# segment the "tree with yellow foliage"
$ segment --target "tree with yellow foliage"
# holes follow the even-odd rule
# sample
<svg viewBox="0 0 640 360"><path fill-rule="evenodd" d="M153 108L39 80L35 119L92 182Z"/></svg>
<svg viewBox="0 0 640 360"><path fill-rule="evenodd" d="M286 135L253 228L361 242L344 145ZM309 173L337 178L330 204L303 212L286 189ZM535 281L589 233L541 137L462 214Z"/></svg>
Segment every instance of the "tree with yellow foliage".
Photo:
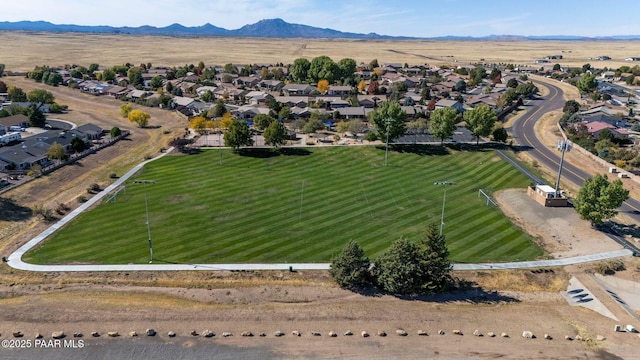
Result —
<svg viewBox="0 0 640 360"><path fill-rule="evenodd" d="M132 110L132 105L128 103L121 105L120 110L120 114L123 118L127 118L129 114Z"/></svg>
<svg viewBox="0 0 640 360"><path fill-rule="evenodd" d="M133 110L131 110L128 114L128 118L130 122L136 123L140 128L143 128L147 126L150 118L150 114L144 111L137 109Z"/></svg>
<svg viewBox="0 0 640 360"><path fill-rule="evenodd" d="M190 120L189 125L192 129L199 133L203 133L206 128L207 128L207 119L202 116L197 116Z"/></svg>
<svg viewBox="0 0 640 360"><path fill-rule="evenodd" d="M358 85L358 91L361 92L365 91L366 87L367 89L367 84L365 80L361 80Z"/></svg>
<svg viewBox="0 0 640 360"><path fill-rule="evenodd" d="M235 120L230 112L226 112L222 117L222 119L220 122L220 126L225 129L228 129L230 126Z"/></svg>
<svg viewBox="0 0 640 360"><path fill-rule="evenodd" d="M323 79L319 81L318 82L317 87L319 92L322 94L323 94L327 93L330 88L329 82L327 80Z"/></svg>

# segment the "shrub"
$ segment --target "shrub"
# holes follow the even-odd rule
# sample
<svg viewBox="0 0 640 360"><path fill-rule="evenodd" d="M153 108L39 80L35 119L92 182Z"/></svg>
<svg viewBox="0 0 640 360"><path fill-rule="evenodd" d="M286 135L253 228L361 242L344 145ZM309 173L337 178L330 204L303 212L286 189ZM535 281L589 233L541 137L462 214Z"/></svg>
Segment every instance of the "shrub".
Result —
<svg viewBox="0 0 640 360"><path fill-rule="evenodd" d="M596 267L597 272L603 275L612 275L616 273L614 272L620 271L624 271L625 267L624 263L619 259L612 259L605 261L599 262Z"/></svg>
<svg viewBox="0 0 640 360"><path fill-rule="evenodd" d="M87 199L86 197L81 195L76 198L76 201L79 203L84 203L88 200Z"/></svg>

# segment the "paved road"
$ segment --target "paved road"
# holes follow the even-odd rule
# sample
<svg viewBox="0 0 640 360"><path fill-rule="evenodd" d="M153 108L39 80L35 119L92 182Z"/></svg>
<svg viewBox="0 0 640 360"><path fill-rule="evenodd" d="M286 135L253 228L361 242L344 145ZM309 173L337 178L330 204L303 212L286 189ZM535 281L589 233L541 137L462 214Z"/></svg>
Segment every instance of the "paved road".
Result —
<svg viewBox="0 0 640 360"><path fill-rule="evenodd" d="M550 89L550 93L546 97L530 101L527 105L528 109L526 115L520 118L507 130L511 132L518 145L524 147L527 152L541 164L551 169L558 169L560 160L560 152L550 149L541 142L536 136L534 128L536 122L545 114L562 108L565 102L562 90L553 85L546 82L542 85ZM561 182L570 182L580 187L584 184L584 180L592 176L569 162L565 159L562 172ZM631 197L620 207L619 211L627 214L636 224L640 223L640 201ZM615 231L615 229L608 228L606 232L613 239L622 245L631 249L636 253L640 253L640 249L628 242Z"/></svg>

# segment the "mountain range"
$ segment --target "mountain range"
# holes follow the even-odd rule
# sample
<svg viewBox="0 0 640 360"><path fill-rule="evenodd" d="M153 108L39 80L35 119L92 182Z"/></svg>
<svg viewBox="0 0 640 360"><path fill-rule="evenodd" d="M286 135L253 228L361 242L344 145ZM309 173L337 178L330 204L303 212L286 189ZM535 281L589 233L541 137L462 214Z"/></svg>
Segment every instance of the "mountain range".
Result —
<svg viewBox="0 0 640 360"><path fill-rule="evenodd" d="M554 36L491 35L482 37L464 36L445 36L424 38L382 35L371 33L366 34L345 32L327 28L321 28L298 24L288 23L280 18L261 20L253 24L249 24L234 30L230 30L212 25L208 23L201 26L187 27L177 23L164 27L158 27L146 25L137 27L92 26L68 24L55 24L44 21L34 21L0 22L0 31L68 32L83 33L118 34L146 35L181 36L189 37L193 36L234 37L285 38L376 39L394 39L398 40L407 39L449 40L510 40L514 41L529 40L639 40L640 35L628 35L593 37L559 35Z"/></svg>

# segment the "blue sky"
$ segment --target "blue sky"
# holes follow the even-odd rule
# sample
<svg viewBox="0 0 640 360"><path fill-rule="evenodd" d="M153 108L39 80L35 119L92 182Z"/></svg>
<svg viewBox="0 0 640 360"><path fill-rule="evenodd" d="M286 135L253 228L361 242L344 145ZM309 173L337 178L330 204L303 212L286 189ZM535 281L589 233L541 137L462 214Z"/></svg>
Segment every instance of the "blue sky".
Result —
<svg viewBox="0 0 640 360"><path fill-rule="evenodd" d="M196 26L208 23L228 29L235 29L267 18L281 18L288 22L357 33L375 32L384 35L426 37L451 35L466 36L509 35L578 35L583 36L640 35L640 22L632 14L640 14L640 1L625 1L621 3L610 3L588 0L539 0L533 1L511 0L437 0L394 1L368 0L230 0L18 0L14 1L4 1L0 7L0 21L43 20L58 24L129 26L152 25L158 27L178 23L188 26Z"/></svg>

